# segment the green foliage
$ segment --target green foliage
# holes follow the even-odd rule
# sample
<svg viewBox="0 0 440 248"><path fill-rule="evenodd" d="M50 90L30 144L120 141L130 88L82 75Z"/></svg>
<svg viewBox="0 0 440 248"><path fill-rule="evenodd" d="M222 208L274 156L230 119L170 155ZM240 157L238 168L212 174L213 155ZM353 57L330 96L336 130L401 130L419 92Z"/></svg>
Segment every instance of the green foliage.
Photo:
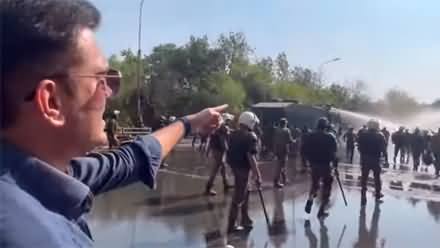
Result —
<svg viewBox="0 0 440 248"><path fill-rule="evenodd" d="M251 61L253 51L248 43L243 33L221 34L214 44L210 43L207 37L191 37L187 43L181 46L174 44L162 44L155 47L149 55L145 55L140 64L137 56L129 49L121 52L119 56L114 55L110 57L109 62L111 66L121 70L123 77L123 82L120 94L109 103L109 110L117 109L121 110L121 119L123 123L130 124L137 123L136 108L138 93L138 65L140 65L140 95L144 111L143 116L147 125L158 115L182 115L197 111L205 107L226 103L230 105L229 111L237 113L257 102L268 101L275 99L296 100L306 104L316 105L329 104L338 107L358 111L373 111L382 110L386 107L391 113L404 114L417 110L418 103L404 92L396 90L392 90L386 94L384 101L373 103L366 93L366 83L358 80L348 87L335 83L324 87L320 81L319 74L309 69L298 66L290 67L285 53L279 53L276 58L266 57L255 62Z"/></svg>

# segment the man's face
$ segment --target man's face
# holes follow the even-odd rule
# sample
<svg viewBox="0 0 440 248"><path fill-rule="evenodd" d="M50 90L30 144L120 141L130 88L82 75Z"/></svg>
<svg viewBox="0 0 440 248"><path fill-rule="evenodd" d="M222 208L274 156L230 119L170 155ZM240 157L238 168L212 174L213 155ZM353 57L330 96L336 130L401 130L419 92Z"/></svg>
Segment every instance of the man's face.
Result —
<svg viewBox="0 0 440 248"><path fill-rule="evenodd" d="M106 99L110 96L111 91L106 85L102 83L102 77L98 77L108 70L108 64L97 44L93 31L85 29L79 33L77 53L80 59L80 63L68 71L70 78L69 86L72 90L72 95L66 95L62 98L66 119L64 130L65 135L80 152L87 152L97 146L106 144L107 140L104 130L105 124L103 117L106 105ZM86 77L80 75L90 75L92 76Z"/></svg>

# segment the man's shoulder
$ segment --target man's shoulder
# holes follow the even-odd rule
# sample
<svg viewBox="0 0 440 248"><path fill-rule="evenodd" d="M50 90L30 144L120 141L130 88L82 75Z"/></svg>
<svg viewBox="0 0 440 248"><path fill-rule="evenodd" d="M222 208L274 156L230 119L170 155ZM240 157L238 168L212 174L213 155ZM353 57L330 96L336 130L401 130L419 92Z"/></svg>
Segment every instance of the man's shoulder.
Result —
<svg viewBox="0 0 440 248"><path fill-rule="evenodd" d="M25 215L29 215L34 216L37 218L44 216L43 212L47 211L41 203L34 197L29 193L16 184L13 178L9 174L5 174L0 177L0 194L2 197L2 210L1 214L6 214L6 219L13 218Z"/></svg>
<svg viewBox="0 0 440 248"><path fill-rule="evenodd" d="M0 218L2 221L2 225L0 225L0 233L2 233L2 238L7 247L62 247L71 244L74 239L81 239L80 243L87 244L91 244L78 229L77 235L73 234L75 226L62 216L45 208L39 201L26 191L15 184L11 176L7 174L0 175L0 194L2 197L2 205L0 209Z"/></svg>

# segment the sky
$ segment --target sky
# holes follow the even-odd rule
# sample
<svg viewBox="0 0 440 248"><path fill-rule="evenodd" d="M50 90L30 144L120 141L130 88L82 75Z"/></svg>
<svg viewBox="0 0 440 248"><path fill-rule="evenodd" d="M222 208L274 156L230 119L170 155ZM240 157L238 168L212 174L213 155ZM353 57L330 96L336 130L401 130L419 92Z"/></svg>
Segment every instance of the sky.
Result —
<svg viewBox="0 0 440 248"><path fill-rule="evenodd" d="M342 0L165 0L157 1L145 0L142 21L142 50L148 54L154 46L164 43L175 43L181 46L188 41L190 35L199 36L207 35L214 42L221 33L242 32L246 35L248 42L255 50L255 57L260 58L268 56L274 57L280 52L285 52L291 66L302 66L318 71L323 62L338 57L340 61L322 66L323 79L327 84L338 82L347 85L356 80L364 80L368 85L368 93L375 99L381 98L388 89L402 89L422 102L428 103L440 97L440 91L436 91L440 82L440 1L432 0L370 0L364 1ZM137 49L138 17L140 0L91 0L102 13L103 21L98 32L98 39L107 56L128 48Z"/></svg>

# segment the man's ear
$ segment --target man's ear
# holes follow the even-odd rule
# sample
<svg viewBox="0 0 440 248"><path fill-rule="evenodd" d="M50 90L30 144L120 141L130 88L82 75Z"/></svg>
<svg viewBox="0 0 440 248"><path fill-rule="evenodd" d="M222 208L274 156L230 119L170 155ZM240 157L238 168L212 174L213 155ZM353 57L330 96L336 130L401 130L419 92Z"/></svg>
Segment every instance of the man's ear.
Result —
<svg viewBox="0 0 440 248"><path fill-rule="evenodd" d="M62 102L61 100L62 88L52 80L41 80L36 89L36 92L34 101L37 107L43 118L47 120L51 125L58 127L62 126L65 122L65 118L64 114L62 110Z"/></svg>

